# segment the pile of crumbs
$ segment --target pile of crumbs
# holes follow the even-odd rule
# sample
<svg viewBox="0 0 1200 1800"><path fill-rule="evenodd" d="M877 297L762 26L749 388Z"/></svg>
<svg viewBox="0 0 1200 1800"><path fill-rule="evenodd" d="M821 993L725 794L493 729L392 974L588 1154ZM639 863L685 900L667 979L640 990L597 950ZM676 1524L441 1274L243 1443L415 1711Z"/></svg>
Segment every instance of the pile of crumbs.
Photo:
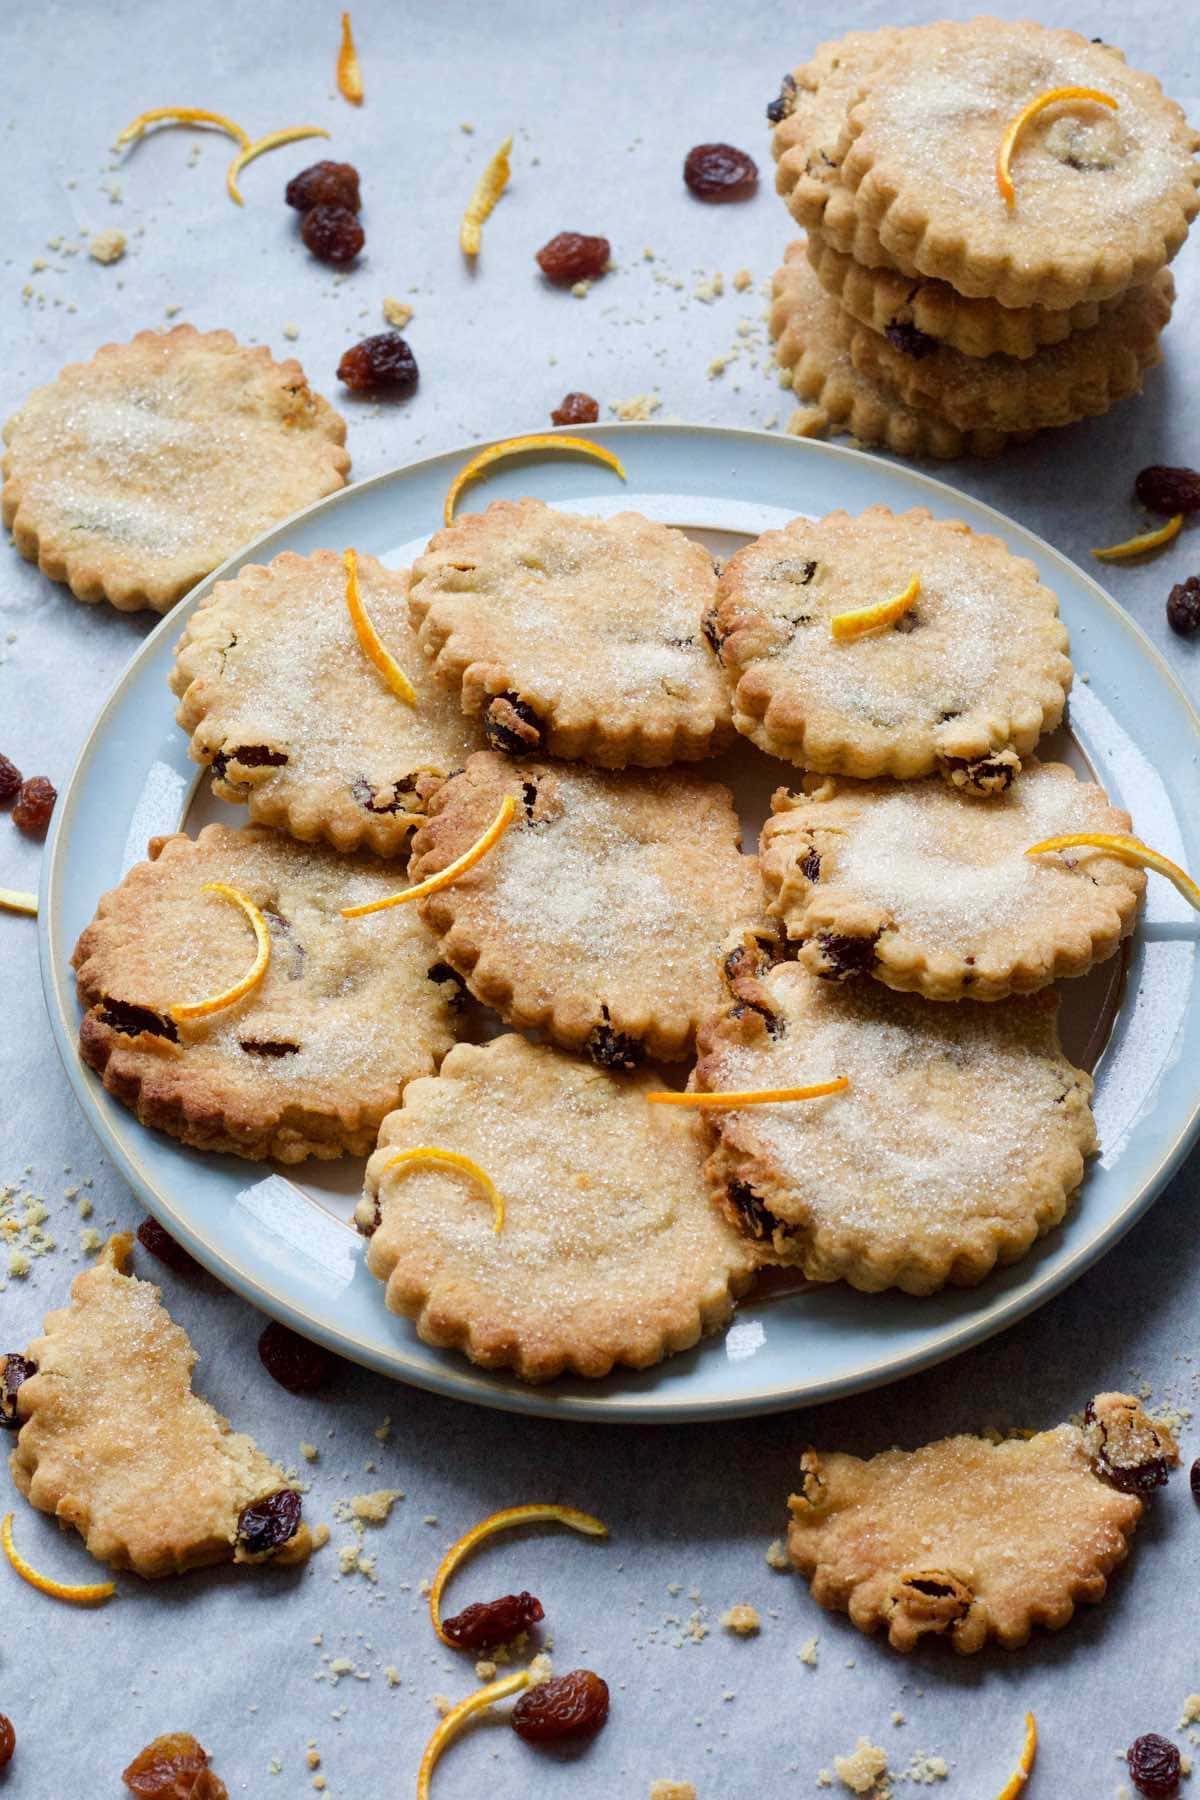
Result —
<svg viewBox="0 0 1200 1800"><path fill-rule="evenodd" d="M115 228L108 228L92 235L88 243L88 255L94 260L105 265L110 264L118 260L125 254L127 243L124 233Z"/></svg>
<svg viewBox="0 0 1200 1800"><path fill-rule="evenodd" d="M0 1249L7 1249L7 1257L0 1264L0 1292L7 1286L4 1276L20 1280L29 1275L35 1261L58 1249L58 1240L43 1228L51 1215L44 1195L36 1191L28 1178L32 1173L32 1165L26 1165L22 1180L0 1183ZM92 1216L93 1204L89 1194L80 1190L92 1187L92 1178L88 1177L80 1183L63 1188L63 1199L75 1205L80 1220L85 1221ZM105 1242L104 1234L92 1227L86 1227L79 1235L80 1250L87 1255L95 1254ZM69 1167L62 1172L69 1174Z"/></svg>
<svg viewBox="0 0 1200 1800"><path fill-rule="evenodd" d="M405 1498L401 1490L380 1489L336 1500L332 1511L338 1523L350 1526L354 1535L349 1541L339 1546L337 1553L337 1578L358 1573L373 1584L379 1579L375 1557L365 1552L363 1546L366 1523L381 1525L386 1522L396 1501Z"/></svg>
<svg viewBox="0 0 1200 1800"><path fill-rule="evenodd" d="M735 1635L744 1636L756 1634L761 1628L760 1615L755 1607L747 1603L736 1603L721 1615L720 1623L723 1628Z"/></svg>
<svg viewBox="0 0 1200 1800"><path fill-rule="evenodd" d="M697 1790L691 1782L668 1779L656 1779L651 1784L649 1792L649 1800L697 1800Z"/></svg>

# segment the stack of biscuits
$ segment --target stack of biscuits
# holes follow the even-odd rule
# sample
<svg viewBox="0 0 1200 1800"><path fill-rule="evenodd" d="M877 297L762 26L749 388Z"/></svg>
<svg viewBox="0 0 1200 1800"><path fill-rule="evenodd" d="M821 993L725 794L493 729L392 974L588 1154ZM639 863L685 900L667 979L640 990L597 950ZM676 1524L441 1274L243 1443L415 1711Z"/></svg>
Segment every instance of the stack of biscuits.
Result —
<svg viewBox="0 0 1200 1800"><path fill-rule="evenodd" d="M989 455L1040 430L1099 415L1140 389L1171 313L1174 285L1168 269L1198 208L1197 134L1152 76L1128 68L1120 51L1067 30L978 17L970 21L852 32L824 45L785 81L770 107L778 190L806 236L791 245L774 283L772 327L779 362L804 407L792 428L807 436L834 429L911 456Z"/></svg>

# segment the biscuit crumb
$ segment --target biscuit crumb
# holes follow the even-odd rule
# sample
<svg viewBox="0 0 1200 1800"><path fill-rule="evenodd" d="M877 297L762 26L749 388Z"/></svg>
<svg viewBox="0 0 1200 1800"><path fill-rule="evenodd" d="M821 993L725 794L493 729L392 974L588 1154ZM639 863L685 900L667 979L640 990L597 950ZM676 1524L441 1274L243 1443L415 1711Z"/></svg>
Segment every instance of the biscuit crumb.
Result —
<svg viewBox="0 0 1200 1800"><path fill-rule="evenodd" d="M724 291L724 282L723 275L717 271L710 279L700 281L693 291L693 298L705 304L712 304L716 298L720 297Z"/></svg>
<svg viewBox="0 0 1200 1800"><path fill-rule="evenodd" d="M124 234L116 228L108 228L92 235L88 244L88 254L94 260L106 266L118 260L125 254L127 241Z"/></svg>
<svg viewBox="0 0 1200 1800"><path fill-rule="evenodd" d="M846 1788L857 1794L869 1795L888 1774L888 1761L886 1752L878 1746L872 1745L868 1738L860 1736L852 1753L834 1759L834 1769L838 1778Z"/></svg>
<svg viewBox="0 0 1200 1800"><path fill-rule="evenodd" d="M475 1674L482 1682L490 1682L495 1678L497 1671L497 1665L495 1661L482 1659L475 1663Z"/></svg>
<svg viewBox="0 0 1200 1800"><path fill-rule="evenodd" d="M692 1783L685 1781L676 1781L669 1779L657 1779L652 1782L649 1792L649 1800L697 1800L697 1790Z"/></svg>
<svg viewBox="0 0 1200 1800"><path fill-rule="evenodd" d="M320 1550L329 1542L330 1534L329 1527L323 1523L319 1523L312 1531L312 1543L314 1552Z"/></svg>
<svg viewBox="0 0 1200 1800"><path fill-rule="evenodd" d="M618 401L609 402L609 410L620 420L624 422L648 421L661 407L661 400L654 392L647 392Z"/></svg>
<svg viewBox="0 0 1200 1800"><path fill-rule="evenodd" d="M798 1652L798 1659L807 1666L814 1668L818 1667L818 1639L815 1635L805 1641Z"/></svg>
<svg viewBox="0 0 1200 1800"><path fill-rule="evenodd" d="M931 1785L936 1782L949 1779L949 1767L944 1758L918 1751L913 1757L902 1779L918 1785Z"/></svg>
<svg viewBox="0 0 1200 1800"><path fill-rule="evenodd" d="M385 297L382 304L383 315L387 323L397 329L403 329L411 320L414 315L414 309L405 303L392 297Z"/></svg>
<svg viewBox="0 0 1200 1800"><path fill-rule="evenodd" d="M761 1628L760 1615L755 1607L747 1603L736 1603L720 1616L720 1623L723 1628L735 1635L744 1636L756 1634Z"/></svg>
<svg viewBox="0 0 1200 1800"><path fill-rule="evenodd" d="M582 279L574 283L570 289L571 293L574 297L582 299L587 295L590 290L592 284L590 280L586 279Z"/></svg>
<svg viewBox="0 0 1200 1800"><path fill-rule="evenodd" d="M1191 1693L1185 1699L1182 1714L1179 1723L1180 1730L1200 1720L1200 1693Z"/></svg>
<svg viewBox="0 0 1200 1800"><path fill-rule="evenodd" d="M391 1419L390 1415L386 1415L379 1426L375 1428L373 1434L378 1441L382 1442L386 1442L390 1436L391 1432Z"/></svg>
<svg viewBox="0 0 1200 1800"><path fill-rule="evenodd" d="M444 1717L451 1711L454 1704L447 1695L439 1693L432 1696L432 1704L440 1716Z"/></svg>
<svg viewBox="0 0 1200 1800"><path fill-rule="evenodd" d="M753 278L748 268L742 268L733 276L732 285L737 292L744 292L752 286Z"/></svg>
<svg viewBox="0 0 1200 1800"><path fill-rule="evenodd" d="M776 1538L771 1543L765 1553L765 1560L770 1567L776 1570L783 1571L789 1570L791 1565L782 1539Z"/></svg>
<svg viewBox="0 0 1200 1800"><path fill-rule="evenodd" d="M314 1770L319 1768L321 1760L320 1753L314 1748L309 1748L306 1752L306 1761L308 1768Z"/></svg>
<svg viewBox="0 0 1200 1800"><path fill-rule="evenodd" d="M291 341L298 339L300 332L299 326L292 322L286 322L282 328L282 335L287 339Z"/></svg>
<svg viewBox="0 0 1200 1800"><path fill-rule="evenodd" d="M827 427L827 416L822 408L815 406L807 406L795 409L789 417L786 427L787 434L798 437L815 437L823 435Z"/></svg>
<svg viewBox="0 0 1200 1800"><path fill-rule="evenodd" d="M310 1443L305 1442L301 1442L299 1446L300 1453L305 1460L309 1462L315 1462L319 1456L319 1452L318 1447Z"/></svg>
<svg viewBox="0 0 1200 1800"><path fill-rule="evenodd" d="M383 1523L387 1521L395 1501L404 1498L403 1491L382 1489L356 1495L351 1499L351 1510L354 1517L371 1523Z"/></svg>

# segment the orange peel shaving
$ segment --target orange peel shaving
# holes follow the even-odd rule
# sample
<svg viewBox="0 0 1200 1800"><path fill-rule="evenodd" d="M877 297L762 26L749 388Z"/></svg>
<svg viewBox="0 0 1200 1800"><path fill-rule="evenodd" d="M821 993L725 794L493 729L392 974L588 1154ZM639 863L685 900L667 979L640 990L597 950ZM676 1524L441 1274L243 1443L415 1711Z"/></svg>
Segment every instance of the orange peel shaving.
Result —
<svg viewBox="0 0 1200 1800"><path fill-rule="evenodd" d="M705 1109L722 1108L731 1109L751 1105L779 1103L813 1099L844 1091L849 1085L849 1077L840 1076L825 1082L786 1088L733 1091L650 1091L645 1097L649 1103Z"/></svg>
<svg viewBox="0 0 1200 1800"><path fill-rule="evenodd" d="M1029 1711L1025 1718L1026 1735L1016 1768L995 1800L1017 1800L1027 1782L1035 1761L1038 1742L1038 1736L1035 1715Z"/></svg>
<svg viewBox="0 0 1200 1800"><path fill-rule="evenodd" d="M889 599L866 606L833 615L830 622L832 635L837 642L851 642L893 624L909 610L921 593L920 577L914 576L900 594Z"/></svg>
<svg viewBox="0 0 1200 1800"><path fill-rule="evenodd" d="M432 1146L421 1146L399 1152L390 1157L380 1171L380 1177L394 1169L410 1170L423 1166L447 1168L465 1174L479 1187L492 1206L494 1233L499 1234L503 1227L505 1218L505 1206L503 1198L484 1169L464 1154Z"/></svg>
<svg viewBox="0 0 1200 1800"><path fill-rule="evenodd" d="M238 185L238 177L245 166L269 150L294 142L316 137L328 138L331 134L324 128L313 126L296 126L274 131L243 145L230 164L226 176L226 185L229 196L239 206L244 205L244 199Z"/></svg>
<svg viewBox="0 0 1200 1800"><path fill-rule="evenodd" d="M117 137L114 147L119 148L140 138L149 126L158 123L212 125L227 134L244 149L252 143L249 135L241 126L223 114L205 109L185 107L159 107L140 113Z"/></svg>
<svg viewBox="0 0 1200 1800"><path fill-rule="evenodd" d="M255 903L237 889L223 882L207 882L202 885L201 893L214 893L240 908L252 926L256 941L256 956L251 966L239 980L226 989L198 1001L174 1004L169 1010L171 1017L179 1022L205 1017L233 1004L257 987L265 974L270 960L271 948L270 933L262 913Z"/></svg>
<svg viewBox="0 0 1200 1800"><path fill-rule="evenodd" d="M506 795L493 821L470 848L440 871L423 881L392 895L356 906L340 909L343 918L357 918L399 905L419 900L451 884L487 854L512 823L517 805L512 795Z"/></svg>
<svg viewBox="0 0 1200 1800"><path fill-rule="evenodd" d="M337 87L343 98L355 105L361 105L364 98L364 90L360 64L353 36L350 13L344 10L341 16L341 38L336 67Z"/></svg>
<svg viewBox="0 0 1200 1800"><path fill-rule="evenodd" d="M512 143L511 134L504 141L486 166L471 196L461 222L459 237L461 250L466 256L475 257L480 253L482 224L490 215L509 181L511 170L509 159Z"/></svg>
<svg viewBox="0 0 1200 1800"><path fill-rule="evenodd" d="M35 894L22 891L0 888L0 909L36 917L38 912L38 902Z"/></svg>
<svg viewBox="0 0 1200 1800"><path fill-rule="evenodd" d="M498 1679L472 1693L451 1709L440 1722L427 1743L418 1772L417 1800L428 1800L433 1770L445 1749L452 1743L471 1716L528 1687L533 1679L529 1669L522 1669Z"/></svg>
<svg viewBox="0 0 1200 1800"><path fill-rule="evenodd" d="M88 1584L66 1584L41 1574L16 1550L12 1535L13 1515L11 1511L4 1517L0 1530L0 1538L6 1558L17 1575L39 1591L49 1596L75 1605L88 1606L100 1604L112 1597L116 1590L113 1581Z"/></svg>
<svg viewBox="0 0 1200 1800"><path fill-rule="evenodd" d="M1184 515L1180 513L1173 516L1161 526L1107 547L1093 549L1092 556L1103 561L1116 561L1140 555L1157 549L1170 542L1179 534L1184 522Z"/></svg>
<svg viewBox="0 0 1200 1800"><path fill-rule="evenodd" d="M486 1517L457 1540L446 1553L437 1569L429 1593L430 1620L439 1639L451 1648L462 1648L443 1632L441 1621L441 1597L448 1580L480 1543L502 1531L534 1523L558 1523L582 1534L600 1538L608 1538L608 1528L600 1519L574 1508L550 1503L528 1503L499 1511Z"/></svg>
<svg viewBox="0 0 1200 1800"><path fill-rule="evenodd" d="M1196 910L1200 910L1200 887L1182 868L1135 837L1128 835L1096 832L1071 834L1045 839L1026 849L1024 855L1031 856L1079 847L1096 848L1124 862L1164 875Z"/></svg>
<svg viewBox="0 0 1200 1800"><path fill-rule="evenodd" d="M537 433L503 440L486 448L469 460L450 485L444 504L444 523L448 526L452 522L457 501L463 489L491 464L511 456L537 450L567 451L593 457L612 469L623 482L627 479L623 464L613 452L584 438L556 433Z"/></svg>
<svg viewBox="0 0 1200 1800"><path fill-rule="evenodd" d="M1100 90L1084 86L1063 86L1047 90L1033 98L1010 122L1006 128L997 151L995 170L997 188L1010 211L1015 207L1016 195L1011 173L1011 160L1018 143L1028 124L1050 106L1067 101L1089 101L1116 110L1119 103L1114 97Z"/></svg>
<svg viewBox="0 0 1200 1800"><path fill-rule="evenodd" d="M416 691L407 676L382 643L363 605L359 586L356 550L347 548L343 558L347 576L346 603L359 642L366 655L383 677L392 692L415 708L418 703Z"/></svg>

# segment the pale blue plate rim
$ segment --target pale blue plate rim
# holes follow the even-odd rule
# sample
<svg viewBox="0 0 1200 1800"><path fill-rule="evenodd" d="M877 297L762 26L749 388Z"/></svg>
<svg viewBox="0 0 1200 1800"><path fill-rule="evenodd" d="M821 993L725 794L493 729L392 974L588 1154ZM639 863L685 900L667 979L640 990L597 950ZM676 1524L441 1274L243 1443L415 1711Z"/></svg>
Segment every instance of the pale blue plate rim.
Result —
<svg viewBox="0 0 1200 1800"><path fill-rule="evenodd" d="M345 1289L351 1311L341 1318L317 1316L233 1258L218 1229L206 1235L179 1208L178 1193L247 1179L233 1159L205 1157L143 1130L80 1063L76 1048L78 1015L69 963L75 927L64 937L64 913L87 919L99 892L84 855L68 854L78 834L96 833L81 807L92 763L113 752L112 733L152 665L164 657L191 611L216 580L289 547L315 548L312 523L375 498L424 486L440 497L456 469L482 445L472 444L412 462L339 491L277 525L204 580L149 633L106 698L83 746L52 822L41 876L38 931L43 988L55 1042L73 1089L98 1140L147 1208L217 1277L266 1312L349 1359L432 1392L510 1411L602 1422L670 1422L749 1415L830 1401L925 1370L1012 1325L1075 1281L1136 1222L1177 1170L1200 1130L1200 1020L1192 1008L1182 1028L1178 1052L1146 1101L1146 1115L1131 1127L1122 1155L1126 1161L1164 1131L1165 1145L1096 1229L1081 1235L1069 1221L1070 1249L1000 1273L977 1290L920 1303L934 1319L942 1304L962 1304L962 1317L925 1332L908 1348L849 1362L835 1374L804 1378L805 1322L796 1326L796 1375L755 1388L720 1380L734 1363L720 1355L720 1338L644 1373L620 1372L600 1383L567 1382L532 1388L421 1344L405 1324L386 1315L378 1286L365 1276ZM593 428L584 434L623 457L631 492L701 494L715 502L742 476L736 459L751 459L751 475L774 486L754 499L806 511L802 470L830 459L847 492L838 502L853 511L871 503L921 505L996 533L1037 563L1070 612L1082 594L1091 674L1112 655L1114 672L1136 669L1157 689L1150 733L1160 736L1167 718L1178 734L1168 748L1184 765L1179 817L1191 866L1200 866L1200 716L1172 670L1143 632L1090 575L1041 538L991 506L924 472L838 445L746 429L640 423ZM596 463L556 457L539 465L536 490L552 502L595 491ZM489 473L488 499L529 490L528 461ZM186 744L172 724L173 702L162 681L156 684L167 734ZM333 526L325 542L368 542ZM211 1222L221 1225L223 1200L217 1192ZM1081 664L1078 619L1073 621L1076 668ZM859 1295L864 1308L890 1303ZM171 1180L146 1164L171 1167ZM435 528L427 503L421 517Z"/></svg>

